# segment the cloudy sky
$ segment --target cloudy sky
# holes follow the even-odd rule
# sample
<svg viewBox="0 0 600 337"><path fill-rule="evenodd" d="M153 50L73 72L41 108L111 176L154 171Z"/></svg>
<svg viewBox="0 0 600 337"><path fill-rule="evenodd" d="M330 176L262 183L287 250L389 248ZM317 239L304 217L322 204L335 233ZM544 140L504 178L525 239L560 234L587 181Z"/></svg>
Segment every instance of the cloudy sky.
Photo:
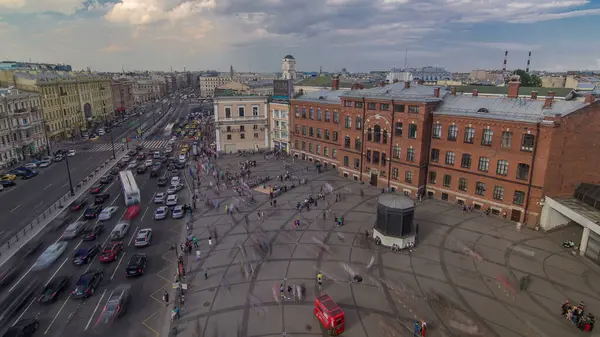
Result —
<svg viewBox="0 0 600 337"><path fill-rule="evenodd" d="M403 66L407 48L409 66L439 65L454 71L466 71L477 68L501 68L504 50L509 50L508 68L525 68L528 50L532 51L532 68L541 70L600 69L600 45L596 37L600 26L600 0L120 0L0 0L0 59L69 63L77 69L88 67L98 70L143 69L156 70L181 69L215 69L227 72L231 64L237 71L280 71L281 59L287 54L295 55L299 70L313 71L322 66L325 71L338 71L344 67L351 71L381 70Z"/></svg>

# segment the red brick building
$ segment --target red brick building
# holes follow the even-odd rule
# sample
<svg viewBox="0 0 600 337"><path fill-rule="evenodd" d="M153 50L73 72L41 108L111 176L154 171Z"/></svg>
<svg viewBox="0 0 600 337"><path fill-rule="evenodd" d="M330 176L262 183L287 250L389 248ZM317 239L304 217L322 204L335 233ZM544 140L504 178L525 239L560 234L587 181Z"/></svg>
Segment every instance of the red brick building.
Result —
<svg viewBox="0 0 600 337"><path fill-rule="evenodd" d="M551 92L545 97L538 97L535 91L528 97L519 96L519 82L510 82L505 96L491 97L480 97L476 89L470 94L456 95L456 90L399 82L370 89L341 92L335 90L300 96L291 103L296 112L289 117L295 130L292 140L295 154L305 159L327 161L338 164L339 174L383 188L389 188L415 197L421 194L455 203L462 203L482 209L488 209L494 214L530 224L537 224L540 213L540 201L546 195L554 196L571 195L580 182L600 183L600 106L590 94L583 99L557 100ZM324 122L311 114L317 110L339 111L339 123ZM325 141L321 135L326 125L330 132L337 131L337 140L329 139ZM330 148L327 157L320 152L326 146ZM331 158L331 150L337 147L335 158Z"/></svg>

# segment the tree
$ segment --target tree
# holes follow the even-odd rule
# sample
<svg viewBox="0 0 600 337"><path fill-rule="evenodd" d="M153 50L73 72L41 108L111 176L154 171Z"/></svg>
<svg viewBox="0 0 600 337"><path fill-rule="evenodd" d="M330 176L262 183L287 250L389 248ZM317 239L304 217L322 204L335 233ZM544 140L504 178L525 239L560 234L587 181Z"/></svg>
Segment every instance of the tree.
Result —
<svg viewBox="0 0 600 337"><path fill-rule="evenodd" d="M535 75L531 75L529 74L525 71L521 69L518 69L513 72L514 75L519 75L520 77L521 86L526 87L540 87L542 86L541 79L539 76Z"/></svg>

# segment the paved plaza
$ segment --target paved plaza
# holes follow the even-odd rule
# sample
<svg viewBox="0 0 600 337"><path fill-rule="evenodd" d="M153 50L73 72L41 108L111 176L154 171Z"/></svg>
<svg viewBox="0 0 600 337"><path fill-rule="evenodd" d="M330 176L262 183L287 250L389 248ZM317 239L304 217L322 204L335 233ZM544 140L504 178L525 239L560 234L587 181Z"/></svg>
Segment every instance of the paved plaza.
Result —
<svg viewBox="0 0 600 337"><path fill-rule="evenodd" d="M600 307L600 273L597 266L561 247L560 242L543 233L526 229L517 233L514 223L474 212L465 214L456 205L436 200L417 202L415 220L421 229L415 251L394 252L365 239L365 231L373 227L379 189L340 177L334 168L318 174L311 163L288 161L293 175L309 181L277 197L277 209L270 208L269 195L255 192L256 203L242 208L241 213L225 214L225 204L230 202L233 192L229 190L213 197L223 201L218 210L201 208L193 232L200 240L201 258L189 257L186 263L188 272L184 282L189 285L181 318L173 323L181 337L273 336L326 336L313 313L317 270L325 274L323 293L329 294L345 312L346 323L344 337L411 336L415 319L428 321L427 336L576 336L582 333L560 316L560 306L566 298L574 302L585 301L589 312L596 313ZM265 261L254 265L254 272L247 280L241 267L242 255L237 245L251 247L251 237L258 229L269 235L273 246L272 253ZM327 182L344 198L337 203L332 195L309 211L297 212L296 203L312 193L315 197ZM278 286L282 284L306 284L307 296L300 304L288 299L278 304ZM283 161L266 161L255 155L259 162L252 175L276 176L285 172ZM228 156L219 160L219 165L237 173L237 162L246 157ZM353 283L344 268L345 263L365 277L362 283ZM519 279L530 274L531 281L527 290L519 291ZM209 246L208 240L210 228L218 231L218 241ZM325 252L318 248L317 238L324 238L331 251ZM334 227L334 215L345 217L345 226ZM373 256L375 261L371 272L367 274L367 265ZM330 208L328 218L323 221L323 211ZM293 220L300 220L300 227L294 229ZM259 211L264 211L266 219L258 219ZM203 276L206 267L208 279ZM269 183L281 184L273 179Z"/></svg>

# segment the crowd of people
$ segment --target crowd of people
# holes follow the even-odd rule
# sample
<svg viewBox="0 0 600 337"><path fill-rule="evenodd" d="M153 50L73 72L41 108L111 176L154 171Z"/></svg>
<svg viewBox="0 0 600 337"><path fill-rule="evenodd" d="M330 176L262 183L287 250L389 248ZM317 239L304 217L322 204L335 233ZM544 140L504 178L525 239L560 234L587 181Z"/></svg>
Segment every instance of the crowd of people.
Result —
<svg viewBox="0 0 600 337"><path fill-rule="evenodd" d="M588 332L592 331L594 327L595 319L594 315L590 313L585 311L585 302L580 302L576 305L571 304L568 300L563 303L562 308L562 315L569 321L582 331Z"/></svg>

